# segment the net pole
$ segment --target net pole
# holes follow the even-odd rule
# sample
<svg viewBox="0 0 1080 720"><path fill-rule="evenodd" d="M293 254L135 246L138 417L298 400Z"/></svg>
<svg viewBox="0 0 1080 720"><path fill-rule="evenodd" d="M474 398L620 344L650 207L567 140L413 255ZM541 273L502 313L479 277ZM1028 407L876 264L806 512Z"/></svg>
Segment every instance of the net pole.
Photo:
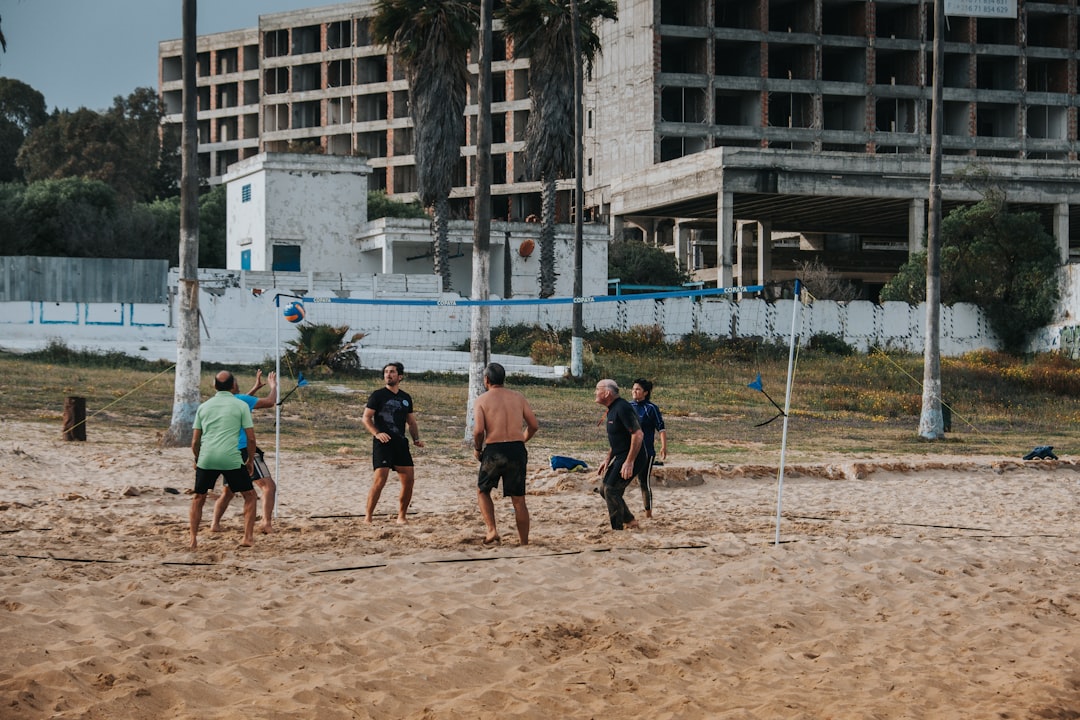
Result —
<svg viewBox="0 0 1080 720"><path fill-rule="evenodd" d="M777 505L776 515L775 544L780 545L783 488L790 409L791 396L793 380L793 372L797 322L800 308L801 282L796 278L794 289L791 332L789 342L789 355L787 371L786 392L784 411L781 450L778 474Z"/></svg>
<svg viewBox="0 0 1080 720"><path fill-rule="evenodd" d="M280 459L280 428L281 406L281 386L282 378L280 370L281 350L280 329L281 325L280 294L275 297L274 307L275 345L275 372L277 380L277 397L275 401L275 460L274 481L277 486L273 511L275 518L278 514L278 505L280 501L281 490Z"/></svg>

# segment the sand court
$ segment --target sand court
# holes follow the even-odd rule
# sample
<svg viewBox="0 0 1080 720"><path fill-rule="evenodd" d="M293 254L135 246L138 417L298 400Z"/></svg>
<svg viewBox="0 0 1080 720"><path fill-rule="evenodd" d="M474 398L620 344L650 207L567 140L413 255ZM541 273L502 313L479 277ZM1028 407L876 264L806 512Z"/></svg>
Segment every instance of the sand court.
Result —
<svg viewBox="0 0 1080 720"><path fill-rule="evenodd" d="M239 503L228 510L221 533L209 533L207 512L197 553L186 550L190 450L158 448L137 434L63 444L32 423L7 423L0 454L0 718L536 718L641 715L659 718L1069 718L1080 714L1080 468L1070 459L1031 462L993 457L851 459L787 468L780 544L775 546L776 468L760 461L745 465L670 464L671 478L655 486L656 517L637 531L612 532L589 474L547 470L543 443L532 446L530 546L516 545L510 501L495 494L502 545L485 548L475 489L475 463L418 451L416 488L408 526L395 526L396 477L392 474L373 525L361 522L371 469L368 459L293 453L284 459L277 531L241 549ZM637 513L641 498L632 486L626 499Z"/></svg>

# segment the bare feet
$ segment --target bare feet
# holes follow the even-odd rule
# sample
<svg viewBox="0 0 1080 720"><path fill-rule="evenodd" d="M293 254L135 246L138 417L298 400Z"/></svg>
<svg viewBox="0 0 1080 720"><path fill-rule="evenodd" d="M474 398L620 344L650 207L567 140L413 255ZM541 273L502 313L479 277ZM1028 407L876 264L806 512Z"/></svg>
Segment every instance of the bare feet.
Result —
<svg viewBox="0 0 1080 720"><path fill-rule="evenodd" d="M487 536L483 539L482 544L486 546L491 545L501 544L501 537L497 534Z"/></svg>
<svg viewBox="0 0 1080 720"><path fill-rule="evenodd" d="M259 527L262 534L270 534L274 531L271 525L267 523Z"/></svg>
<svg viewBox="0 0 1080 720"><path fill-rule="evenodd" d="M251 547L254 545L253 538L244 538L239 544L240 547Z"/></svg>
<svg viewBox="0 0 1080 720"><path fill-rule="evenodd" d="M638 522L636 519L624 525L626 529L637 529L640 527Z"/></svg>
<svg viewBox="0 0 1080 720"><path fill-rule="evenodd" d="M373 522L372 516L368 515L366 517L365 515L363 522L367 524L372 524Z"/></svg>
<svg viewBox="0 0 1080 720"><path fill-rule="evenodd" d="M396 524L401 525L407 525L408 521L406 517L400 516L395 520Z"/></svg>
<svg viewBox="0 0 1080 720"><path fill-rule="evenodd" d="M212 525L209 529L210 532L218 533L222 532L222 528L218 525Z"/></svg>
<svg viewBox="0 0 1080 720"><path fill-rule="evenodd" d="M652 510L646 510L645 514L646 518L651 519L653 516Z"/></svg>
<svg viewBox="0 0 1080 720"><path fill-rule="evenodd" d="M197 550L197 538L193 536L190 540L189 547L190 550Z"/></svg>

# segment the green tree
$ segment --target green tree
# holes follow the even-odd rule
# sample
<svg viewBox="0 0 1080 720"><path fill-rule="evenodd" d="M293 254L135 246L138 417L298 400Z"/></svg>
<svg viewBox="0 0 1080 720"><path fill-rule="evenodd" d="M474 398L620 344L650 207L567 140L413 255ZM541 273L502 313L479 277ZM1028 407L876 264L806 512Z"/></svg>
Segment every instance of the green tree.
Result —
<svg viewBox="0 0 1080 720"><path fill-rule="evenodd" d="M0 182L19 181L23 180L23 174L16 164L17 155L28 133L46 122L48 116L43 95L32 87L18 80L0 77Z"/></svg>
<svg viewBox="0 0 1080 720"><path fill-rule="evenodd" d="M103 181L80 178L66 178L32 183L25 188L17 211L20 227L16 235L2 240L2 253L9 255L32 255L90 257L108 257L96 240L105 235L111 235L111 226L116 217L117 200L115 191Z"/></svg>
<svg viewBox="0 0 1080 720"><path fill-rule="evenodd" d="M608 277L620 279L623 284L638 284L676 286L688 281L690 277L680 269L673 255L660 248L650 246L638 241L625 241L612 244L609 249L608 262Z"/></svg>
<svg viewBox="0 0 1080 720"><path fill-rule="evenodd" d="M443 290L451 290L448 235L449 196L465 136L464 112L469 78L467 67L468 54L476 41L478 13L476 0L377 0L370 27L373 40L388 46L395 59L403 64L409 87L409 108L414 127L414 149L418 180L418 195L423 207L433 208L435 232L434 270L442 277Z"/></svg>
<svg viewBox="0 0 1080 720"><path fill-rule="evenodd" d="M199 267L214 268L225 268L227 263L226 225L227 221L226 206L226 189L224 185L218 185L199 196Z"/></svg>
<svg viewBox="0 0 1080 720"><path fill-rule="evenodd" d="M28 181L77 177L101 180L112 186L122 200L145 200L154 198L162 184L158 174L162 162L163 150L158 130L162 114L161 104L151 88L139 88L126 98L117 97L110 111L100 113L84 108L56 113L27 136L18 154L16 162Z"/></svg>
<svg viewBox="0 0 1080 720"><path fill-rule="evenodd" d="M555 292L555 231L556 181L573 175L575 158L574 99L575 56L573 50L573 16L570 0L508 0L498 13L506 31L514 40L516 56L530 56L529 87L532 104L525 131L525 167L528 177L542 181L541 231L539 236L540 256L540 297L551 297ZM612 0L580 0L577 4L580 49L583 59L590 64L601 50L600 39L594 28L598 19L617 19L617 4Z"/></svg>
<svg viewBox="0 0 1080 720"><path fill-rule="evenodd" d="M991 196L974 205L955 210L942 220L941 274L942 278L941 297L943 303L969 302L981 307L1006 350L1015 353L1022 352L1033 331L1052 321L1060 295L1058 272L1060 257L1055 239L1044 229L1037 213L1011 213L1001 198ZM881 299L919 303L925 299L925 253L912 257L882 290Z"/></svg>

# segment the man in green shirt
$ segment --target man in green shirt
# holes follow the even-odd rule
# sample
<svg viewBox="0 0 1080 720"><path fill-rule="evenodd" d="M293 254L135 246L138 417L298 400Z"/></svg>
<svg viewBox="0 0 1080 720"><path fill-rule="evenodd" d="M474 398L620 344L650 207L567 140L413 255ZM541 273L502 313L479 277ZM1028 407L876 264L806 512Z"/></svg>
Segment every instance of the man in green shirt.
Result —
<svg viewBox="0 0 1080 720"><path fill-rule="evenodd" d="M240 546L253 546L257 499L250 476L254 454L249 454L246 467L238 447L237 438L242 430L246 434L248 447L256 447L251 411L247 404L235 397L231 391L235 382L233 375L227 371L220 371L215 378L215 395L202 403L196 411L193 427L192 449L195 456L196 480L189 516L190 534L190 549L197 550L197 535L207 494L215 485L219 475L224 476L224 482L233 492L242 496L244 501L244 536Z"/></svg>

